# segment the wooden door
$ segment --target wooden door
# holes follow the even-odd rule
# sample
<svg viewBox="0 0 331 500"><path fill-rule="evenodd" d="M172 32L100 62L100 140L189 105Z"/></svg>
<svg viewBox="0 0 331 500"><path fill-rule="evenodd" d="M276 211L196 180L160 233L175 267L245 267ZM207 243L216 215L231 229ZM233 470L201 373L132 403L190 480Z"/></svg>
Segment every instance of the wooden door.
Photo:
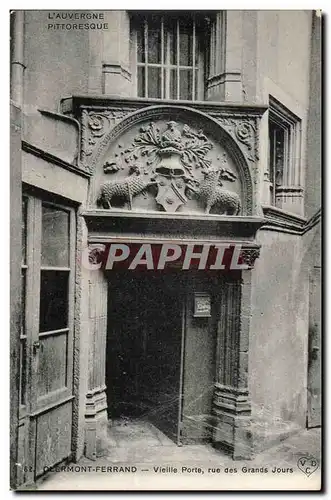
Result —
<svg viewBox="0 0 331 500"><path fill-rule="evenodd" d="M149 420L175 443L179 444L180 436L180 427L182 376L182 360L183 338L184 333L183 322L185 292L182 281L178 275L168 275L156 274L152 280L146 280L145 324L146 332L146 357L145 372L146 376L144 383L146 397L150 398L152 405Z"/></svg>
<svg viewBox="0 0 331 500"><path fill-rule="evenodd" d="M23 475L20 482L31 483L48 469L71 456L72 403L73 397L72 386L74 273L75 237L75 214L72 208L44 201L36 196L26 196L24 200L26 209L25 224L25 250L22 268L23 296L23 321L21 341L21 417L20 422L21 434L19 454L23 463Z"/></svg>
<svg viewBox="0 0 331 500"><path fill-rule="evenodd" d="M314 267L311 272L310 277L309 304L309 325L308 370L308 404L307 421L308 427L316 427L321 425L321 267Z"/></svg>
<svg viewBox="0 0 331 500"><path fill-rule="evenodd" d="M195 274L191 272L187 279L187 286L185 316L185 348L183 356L183 379L181 425L181 440L183 444L207 441L211 439L212 419L211 411L216 371L216 336L219 300L218 295L222 289L216 278L200 272Z"/></svg>

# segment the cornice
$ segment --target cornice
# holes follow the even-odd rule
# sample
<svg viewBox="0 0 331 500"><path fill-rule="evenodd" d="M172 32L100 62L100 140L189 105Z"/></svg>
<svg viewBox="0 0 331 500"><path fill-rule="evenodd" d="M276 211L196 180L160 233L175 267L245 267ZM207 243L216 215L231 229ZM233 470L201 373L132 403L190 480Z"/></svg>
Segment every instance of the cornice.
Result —
<svg viewBox="0 0 331 500"><path fill-rule="evenodd" d="M136 238L160 238L185 240L189 239L209 241L221 240L232 241L236 240L237 243L249 242L253 243L257 231L264 223L263 218L252 216L226 216L193 214L158 212L138 212L122 210L112 211L101 209L94 209L81 212L89 228L91 241L98 241L98 234L101 240L105 242L105 232L112 241L116 237L121 237L131 235Z"/></svg>
<svg viewBox="0 0 331 500"><path fill-rule="evenodd" d="M72 172L85 178L89 178L90 176L89 172L84 171L76 166L62 159L58 158L58 157L23 140L22 141L22 150L28 153L43 159L48 162L60 167Z"/></svg>
<svg viewBox="0 0 331 500"><path fill-rule="evenodd" d="M128 107L137 110L150 106L184 106L199 110L206 113L221 112L235 114L262 116L269 107L265 104L243 104L232 102L195 101L171 100L160 99L138 98L98 95L75 95L61 99L61 109L63 113L70 113L77 116L81 107L97 109L107 109L115 106L122 107Z"/></svg>
<svg viewBox="0 0 331 500"><path fill-rule="evenodd" d="M322 210L320 207L317 212L308 220L303 232L303 234L304 234L310 230L321 221L322 215Z"/></svg>
<svg viewBox="0 0 331 500"><path fill-rule="evenodd" d="M304 234L316 225L321 220L321 208L309 219L306 218L293 213L288 212L276 207L267 205L262 205L262 208L265 219L265 224L261 229L300 235L300 236Z"/></svg>

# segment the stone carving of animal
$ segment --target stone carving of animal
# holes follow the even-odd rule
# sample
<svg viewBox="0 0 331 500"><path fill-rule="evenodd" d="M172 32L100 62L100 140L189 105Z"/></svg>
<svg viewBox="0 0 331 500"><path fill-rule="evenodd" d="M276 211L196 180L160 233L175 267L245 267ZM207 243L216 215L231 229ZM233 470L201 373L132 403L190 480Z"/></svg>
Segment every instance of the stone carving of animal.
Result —
<svg viewBox="0 0 331 500"><path fill-rule="evenodd" d="M223 188L219 181L220 171L210 170L205 175L204 179L200 182L199 186L195 191L200 199L205 203L205 213L209 213L213 206L217 206L219 214L234 215L240 214L241 204L240 198L237 193Z"/></svg>
<svg viewBox="0 0 331 500"><path fill-rule="evenodd" d="M96 203L104 208L111 209L112 207L111 203L113 198L120 200L129 204L129 208L132 209L132 202L133 198L147 189L150 185L155 184L155 180L148 178L144 178L138 166L134 166L131 170L134 174L121 179L105 182L100 189L100 194Z"/></svg>

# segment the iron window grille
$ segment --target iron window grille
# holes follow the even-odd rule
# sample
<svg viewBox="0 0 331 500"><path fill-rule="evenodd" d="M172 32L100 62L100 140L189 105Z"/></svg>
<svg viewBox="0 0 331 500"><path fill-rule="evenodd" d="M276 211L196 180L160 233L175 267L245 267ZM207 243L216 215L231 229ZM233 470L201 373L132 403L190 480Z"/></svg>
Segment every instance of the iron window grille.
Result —
<svg viewBox="0 0 331 500"><path fill-rule="evenodd" d="M199 16L193 14L189 15L154 15L136 16L133 21L132 40L133 46L132 50L135 61L134 67L136 87L136 93L138 97L195 101L204 99L204 48L202 35L204 22Z"/></svg>

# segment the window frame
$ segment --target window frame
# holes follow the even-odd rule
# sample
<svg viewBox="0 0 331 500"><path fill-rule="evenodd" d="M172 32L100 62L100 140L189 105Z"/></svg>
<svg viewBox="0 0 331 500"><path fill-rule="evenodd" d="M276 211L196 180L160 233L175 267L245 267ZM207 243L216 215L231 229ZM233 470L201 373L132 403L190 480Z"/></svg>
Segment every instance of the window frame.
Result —
<svg viewBox="0 0 331 500"><path fill-rule="evenodd" d="M301 119L293 113L271 95L269 95L268 128L268 178L270 185L270 202L272 206L278 206L277 199L277 194L282 193L290 188L297 189L302 189L301 157L302 125ZM273 165L271 157L271 146L270 135L271 125L276 128L283 131L284 135L283 155L284 161L282 168L282 182L278 185L276 179L277 175L275 157L275 149L273 156Z"/></svg>
<svg viewBox="0 0 331 500"><path fill-rule="evenodd" d="M130 55L132 74L132 83L133 95L138 98L147 99L184 101L192 102L205 100L205 86L206 68L208 57L205 39L202 35L204 21L200 15L193 13L188 13L192 22L193 37L192 44L192 66L181 65L179 57L180 52L179 47L179 25L180 19L188 19L182 15L176 17L176 37L177 53L176 64L170 64L169 59L169 46L165 51L164 42L165 44L166 23L173 16L161 11L158 15L160 23L161 33L161 61L158 63L148 63L148 48L145 42L145 62L138 62L137 45L137 32L143 21L144 25L144 36L146 40L148 25L148 21L152 14L148 13L137 15L131 15L130 30ZM160 68L161 75L160 79L161 97L148 97L148 68ZM192 71L192 99L180 99L180 71L187 70ZM138 70L139 66L145 68L144 96L138 96ZM170 97L170 72L176 69L177 97L175 98ZM198 62L196 65L195 49L198 44L200 48L198 55ZM195 79L194 75L195 71L197 75Z"/></svg>

